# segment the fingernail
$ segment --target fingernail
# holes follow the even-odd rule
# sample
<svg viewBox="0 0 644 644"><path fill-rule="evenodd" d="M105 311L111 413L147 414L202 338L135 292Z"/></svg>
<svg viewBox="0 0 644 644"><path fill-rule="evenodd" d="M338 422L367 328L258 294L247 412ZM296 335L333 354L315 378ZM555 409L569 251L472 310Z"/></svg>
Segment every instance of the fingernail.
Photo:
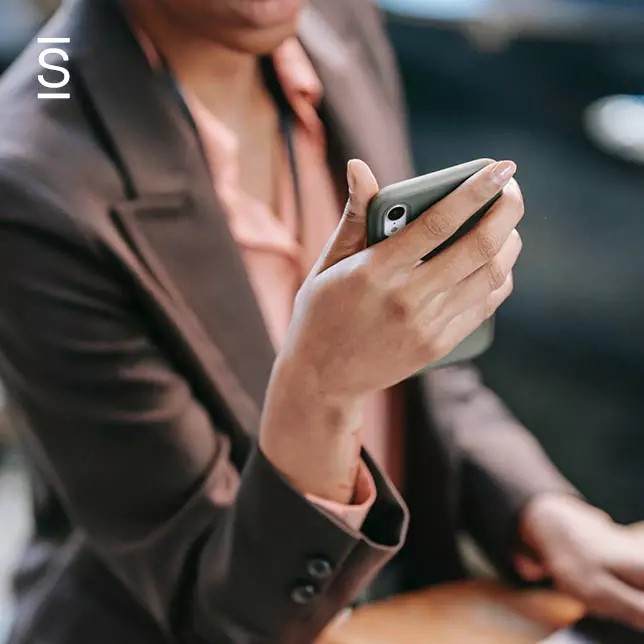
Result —
<svg viewBox="0 0 644 644"><path fill-rule="evenodd" d="M504 161L497 164L492 176L492 181L497 185L501 187L506 185L516 172L517 168L516 164L511 161Z"/></svg>
<svg viewBox="0 0 644 644"><path fill-rule="evenodd" d="M349 191L350 194L354 192L356 186L357 180L355 170L355 166L356 160L352 159L347 162L347 179Z"/></svg>

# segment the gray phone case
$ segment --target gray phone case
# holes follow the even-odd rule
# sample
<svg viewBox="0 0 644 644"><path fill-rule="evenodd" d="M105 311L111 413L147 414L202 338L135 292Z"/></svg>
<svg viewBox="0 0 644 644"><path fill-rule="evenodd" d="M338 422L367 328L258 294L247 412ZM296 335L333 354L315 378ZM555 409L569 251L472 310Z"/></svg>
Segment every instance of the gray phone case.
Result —
<svg viewBox="0 0 644 644"><path fill-rule="evenodd" d="M367 215L367 245L371 246L385 239L385 220L391 208L401 204L407 211L407 224L444 198L469 178L491 163L493 159L480 159L445 169L408 180L383 188L370 202ZM464 340L449 354L439 361L428 365L427 369L434 368L472 359L481 355L492 345L494 338L494 319L490 318ZM483 208L472 216L451 238L427 255L424 260L430 259L455 242L475 226L498 198L500 194Z"/></svg>

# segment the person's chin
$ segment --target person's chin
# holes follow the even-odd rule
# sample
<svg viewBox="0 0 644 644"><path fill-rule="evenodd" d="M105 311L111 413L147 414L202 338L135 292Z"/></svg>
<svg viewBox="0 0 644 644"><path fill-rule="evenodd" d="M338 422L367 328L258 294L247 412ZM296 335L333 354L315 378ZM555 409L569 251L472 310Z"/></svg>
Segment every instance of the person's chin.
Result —
<svg viewBox="0 0 644 644"><path fill-rule="evenodd" d="M225 36L229 41L229 45L239 50L258 55L268 54L276 49L284 40L296 35L299 19L305 0L224 0L228 5L231 17L228 32Z"/></svg>
<svg viewBox="0 0 644 644"><path fill-rule="evenodd" d="M305 0L224 0L231 14L235 16L241 26L261 30L277 28L296 22Z"/></svg>
<svg viewBox="0 0 644 644"><path fill-rule="evenodd" d="M298 24L297 19L291 22L283 23L271 27L261 28L252 28L230 29L224 34L220 34L218 39L223 42L227 46L238 51L256 55L264 55L272 53L276 49L286 40L296 35Z"/></svg>

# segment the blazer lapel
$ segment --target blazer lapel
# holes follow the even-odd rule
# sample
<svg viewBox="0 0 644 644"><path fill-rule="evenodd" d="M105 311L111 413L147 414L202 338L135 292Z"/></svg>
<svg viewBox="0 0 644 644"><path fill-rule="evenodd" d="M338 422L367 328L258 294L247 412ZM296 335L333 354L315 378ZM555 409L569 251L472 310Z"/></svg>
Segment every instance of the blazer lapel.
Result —
<svg viewBox="0 0 644 644"><path fill-rule="evenodd" d="M81 0L72 11L74 64L85 86L116 163L121 167L128 198L114 205L113 216L127 241L159 284L181 309L182 332L207 355L205 367L227 408L249 434L257 431L264 394L274 358L274 352L240 254L229 229L225 215L215 196L210 175L195 132L186 119L176 95L169 85L152 72L116 3L112 0ZM209 345L204 352L204 339Z"/></svg>
<svg viewBox="0 0 644 644"><path fill-rule="evenodd" d="M124 237L148 271L182 311L181 330L203 352L204 340L210 345L203 365L227 408L248 434L257 432L265 390L275 355L237 245L231 234L225 214L217 200L197 136L185 116L173 89L149 69L148 63L115 0L79 0L72 5L63 30L72 35L72 74L78 74L87 92L91 110L95 111L103 140L123 177L125 198L114 204L113 216ZM410 170L403 127L389 98L382 92L358 42L343 40L329 21L311 5L304 11L300 36L325 89L323 110L329 137L340 142L341 161L357 156L368 162L383 185L408 177Z"/></svg>

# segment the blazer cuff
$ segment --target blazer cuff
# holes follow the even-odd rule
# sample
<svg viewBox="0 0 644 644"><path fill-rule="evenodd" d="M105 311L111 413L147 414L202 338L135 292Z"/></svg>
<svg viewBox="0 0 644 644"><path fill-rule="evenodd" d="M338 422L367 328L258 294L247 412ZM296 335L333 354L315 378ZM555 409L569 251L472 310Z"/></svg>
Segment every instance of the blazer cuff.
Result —
<svg viewBox="0 0 644 644"><path fill-rule="evenodd" d="M244 468L234 507L234 517L229 525L230 534L220 535L232 550L223 554L221 548L206 543L200 568L204 573L200 580L197 595L200 605L194 607L201 618L196 635L210 642L223 624L250 641L260 633L268 641L311 641L342 609L351 604L361 591L402 546L407 531L408 511L402 499L364 451L362 457L376 488L376 498L360 531L352 529L333 513L313 503L291 485L258 449L254 449ZM238 549L243 555L233 556Z"/></svg>

